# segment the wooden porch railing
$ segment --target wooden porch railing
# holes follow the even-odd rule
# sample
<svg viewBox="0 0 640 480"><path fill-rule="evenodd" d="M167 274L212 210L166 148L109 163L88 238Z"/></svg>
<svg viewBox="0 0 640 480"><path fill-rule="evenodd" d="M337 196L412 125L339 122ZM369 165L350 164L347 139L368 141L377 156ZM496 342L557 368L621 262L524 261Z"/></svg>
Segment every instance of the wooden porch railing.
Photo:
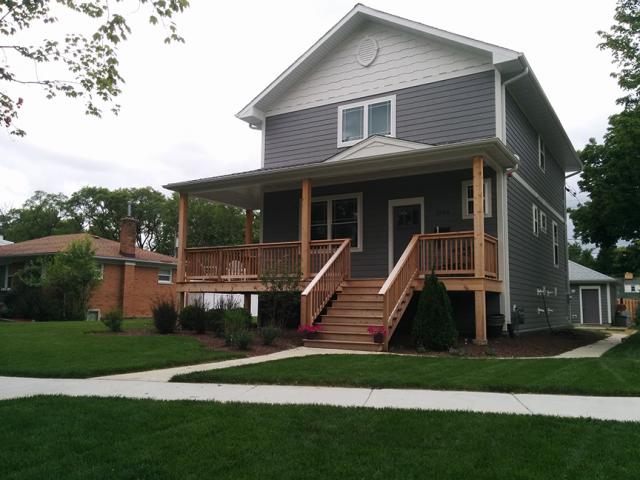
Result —
<svg viewBox="0 0 640 480"><path fill-rule="evenodd" d="M383 295L383 322L387 322L387 327L391 329L393 326L393 314L397 309L401 301L412 288L413 282L416 277L419 273L419 263L420 253L419 249L420 235L414 235L389 276L379 291L379 295ZM392 335L390 330L387 339Z"/></svg>
<svg viewBox="0 0 640 480"><path fill-rule="evenodd" d="M421 275L429 274L433 270L439 276L474 276L474 235L473 231L427 234L419 235L419 270ZM485 274L489 277L497 277L497 239L485 233Z"/></svg>
<svg viewBox="0 0 640 480"><path fill-rule="evenodd" d="M351 240L346 238L320 270L301 294L301 325L311 325L327 304L343 281L350 277L351 267Z"/></svg>
<svg viewBox="0 0 640 480"><path fill-rule="evenodd" d="M188 248L185 253L185 281L239 281L258 280L262 274L290 274L300 271L300 256L301 246L300 242L281 242L275 243L251 244L235 246L208 247ZM318 272L342 244L343 240L311 241L311 269L312 273Z"/></svg>

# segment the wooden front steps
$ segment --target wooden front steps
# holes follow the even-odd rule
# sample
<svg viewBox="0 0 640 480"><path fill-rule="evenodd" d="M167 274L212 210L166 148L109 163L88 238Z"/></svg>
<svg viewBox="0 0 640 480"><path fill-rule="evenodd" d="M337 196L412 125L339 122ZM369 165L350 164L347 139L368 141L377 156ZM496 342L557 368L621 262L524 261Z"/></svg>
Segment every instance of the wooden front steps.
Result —
<svg viewBox="0 0 640 480"><path fill-rule="evenodd" d="M384 345L373 342L372 335L368 333L368 327L373 326L381 326L383 322L383 297L377 294L384 282L384 279L351 279L342 283L341 288L336 299L331 302L327 308L325 314L320 316L316 322L322 326L322 330L318 333L314 339L304 339L304 345L309 347L372 351L383 351Z"/></svg>

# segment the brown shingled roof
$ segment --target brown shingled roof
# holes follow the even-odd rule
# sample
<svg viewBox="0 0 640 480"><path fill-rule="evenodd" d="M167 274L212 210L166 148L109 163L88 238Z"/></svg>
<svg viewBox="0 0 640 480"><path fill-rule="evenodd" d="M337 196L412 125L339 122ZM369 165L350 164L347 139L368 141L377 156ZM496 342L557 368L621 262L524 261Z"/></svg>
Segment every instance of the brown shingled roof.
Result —
<svg viewBox="0 0 640 480"><path fill-rule="evenodd" d="M173 257L137 248L136 249L135 257L124 256L120 254L120 246L119 242L84 233L77 234L54 235L7 245L0 245L0 258L4 257L25 256L34 256L52 254L65 250L70 243L76 240L82 239L86 237L90 239L96 252L97 257L111 258L116 259L134 261L136 260L150 262L167 263L177 264L177 260Z"/></svg>

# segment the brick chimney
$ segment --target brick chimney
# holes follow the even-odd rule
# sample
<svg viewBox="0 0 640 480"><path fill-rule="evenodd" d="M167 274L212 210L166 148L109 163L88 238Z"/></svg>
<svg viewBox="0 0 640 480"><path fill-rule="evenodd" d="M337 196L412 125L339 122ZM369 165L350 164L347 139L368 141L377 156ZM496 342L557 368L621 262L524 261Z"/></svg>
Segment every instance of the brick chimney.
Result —
<svg viewBox="0 0 640 480"><path fill-rule="evenodd" d="M130 216L128 216L121 219L120 224L120 255L131 257L135 257L135 253L137 234L137 224L135 219Z"/></svg>

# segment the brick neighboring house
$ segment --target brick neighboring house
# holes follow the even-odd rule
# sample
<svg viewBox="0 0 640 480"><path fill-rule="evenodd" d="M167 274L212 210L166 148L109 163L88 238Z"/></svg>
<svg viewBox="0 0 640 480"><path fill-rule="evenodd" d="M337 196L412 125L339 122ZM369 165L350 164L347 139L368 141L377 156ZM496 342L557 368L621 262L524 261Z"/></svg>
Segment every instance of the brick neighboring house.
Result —
<svg viewBox="0 0 640 480"><path fill-rule="evenodd" d="M0 245L0 291L10 288L12 275L28 261L43 256L49 256L62 251L72 242L86 237L90 239L96 252L95 257L100 266L102 280L90 299L88 317L98 317L109 310L121 308L125 317L151 317L151 305L156 298L174 299L176 294L174 281L177 260L173 257L136 248L136 227L135 220L131 218L123 218L120 227L120 242L110 240L86 233L50 236L7 245Z"/></svg>

